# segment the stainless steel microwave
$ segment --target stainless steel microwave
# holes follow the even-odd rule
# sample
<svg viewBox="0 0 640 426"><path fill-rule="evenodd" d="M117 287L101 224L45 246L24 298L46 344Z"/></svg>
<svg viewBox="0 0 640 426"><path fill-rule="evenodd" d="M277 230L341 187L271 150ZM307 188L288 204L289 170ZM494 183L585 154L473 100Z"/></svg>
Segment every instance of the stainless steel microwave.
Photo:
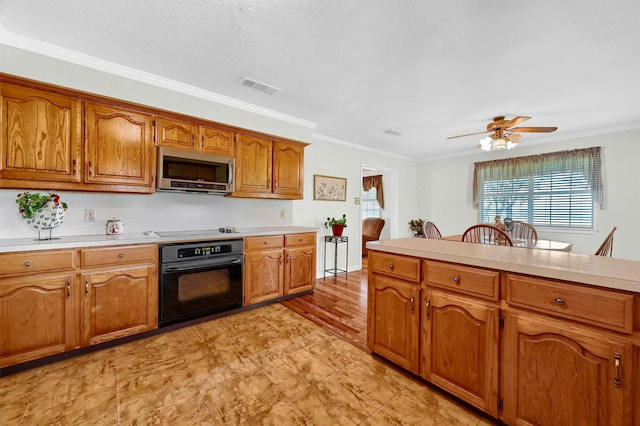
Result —
<svg viewBox="0 0 640 426"><path fill-rule="evenodd" d="M194 192L216 194L226 194L234 191L234 179L235 159L231 157L221 156L159 146L157 158L157 189L161 191Z"/></svg>

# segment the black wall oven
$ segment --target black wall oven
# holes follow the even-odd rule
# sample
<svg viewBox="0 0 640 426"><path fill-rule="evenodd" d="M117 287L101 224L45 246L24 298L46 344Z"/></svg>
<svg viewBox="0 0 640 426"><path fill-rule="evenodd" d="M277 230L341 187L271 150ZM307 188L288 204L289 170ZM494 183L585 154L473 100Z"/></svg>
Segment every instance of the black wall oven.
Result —
<svg viewBox="0 0 640 426"><path fill-rule="evenodd" d="M242 307L242 283L243 251L241 239L230 239L204 242L167 244L159 246L160 269L159 284L159 326L165 326Z"/></svg>

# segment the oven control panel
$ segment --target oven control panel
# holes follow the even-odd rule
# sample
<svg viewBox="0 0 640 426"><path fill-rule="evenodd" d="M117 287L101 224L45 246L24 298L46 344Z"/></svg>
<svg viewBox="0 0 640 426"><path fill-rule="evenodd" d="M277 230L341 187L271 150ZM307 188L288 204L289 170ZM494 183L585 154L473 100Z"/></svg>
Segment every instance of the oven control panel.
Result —
<svg viewBox="0 0 640 426"><path fill-rule="evenodd" d="M225 244L223 245L218 244L214 245L206 245L193 247L183 248L178 249L178 258L185 258L205 256L209 256L213 254L218 254L231 253L232 249L230 244Z"/></svg>

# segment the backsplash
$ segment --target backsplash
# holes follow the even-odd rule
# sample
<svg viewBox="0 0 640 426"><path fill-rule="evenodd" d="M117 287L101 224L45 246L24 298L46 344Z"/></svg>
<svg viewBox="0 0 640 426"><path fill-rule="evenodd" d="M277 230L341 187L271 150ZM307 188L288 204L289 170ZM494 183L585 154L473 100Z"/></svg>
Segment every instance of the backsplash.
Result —
<svg viewBox="0 0 640 426"><path fill-rule="evenodd" d="M210 229L222 226L249 227L292 225L292 200L239 199L207 194L191 194L158 192L154 194L134 194L55 191L69 206L63 224L53 230L53 237L76 235L106 234L106 221L117 216L124 224L124 233L134 233L148 231ZM37 230L29 226L19 213L15 197L24 190L0 190L0 216L2 220L0 227L0 239L37 237ZM95 222L85 222L85 209L95 209ZM49 192L40 190L31 190L28 192Z"/></svg>

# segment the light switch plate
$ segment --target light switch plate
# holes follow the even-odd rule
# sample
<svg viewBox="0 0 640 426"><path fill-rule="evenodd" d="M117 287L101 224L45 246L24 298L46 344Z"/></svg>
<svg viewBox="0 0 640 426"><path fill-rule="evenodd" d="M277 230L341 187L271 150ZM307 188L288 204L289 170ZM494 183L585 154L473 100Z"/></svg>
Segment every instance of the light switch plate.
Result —
<svg viewBox="0 0 640 426"><path fill-rule="evenodd" d="M354 200L354 204L359 205L360 203L360 197L355 197Z"/></svg>

